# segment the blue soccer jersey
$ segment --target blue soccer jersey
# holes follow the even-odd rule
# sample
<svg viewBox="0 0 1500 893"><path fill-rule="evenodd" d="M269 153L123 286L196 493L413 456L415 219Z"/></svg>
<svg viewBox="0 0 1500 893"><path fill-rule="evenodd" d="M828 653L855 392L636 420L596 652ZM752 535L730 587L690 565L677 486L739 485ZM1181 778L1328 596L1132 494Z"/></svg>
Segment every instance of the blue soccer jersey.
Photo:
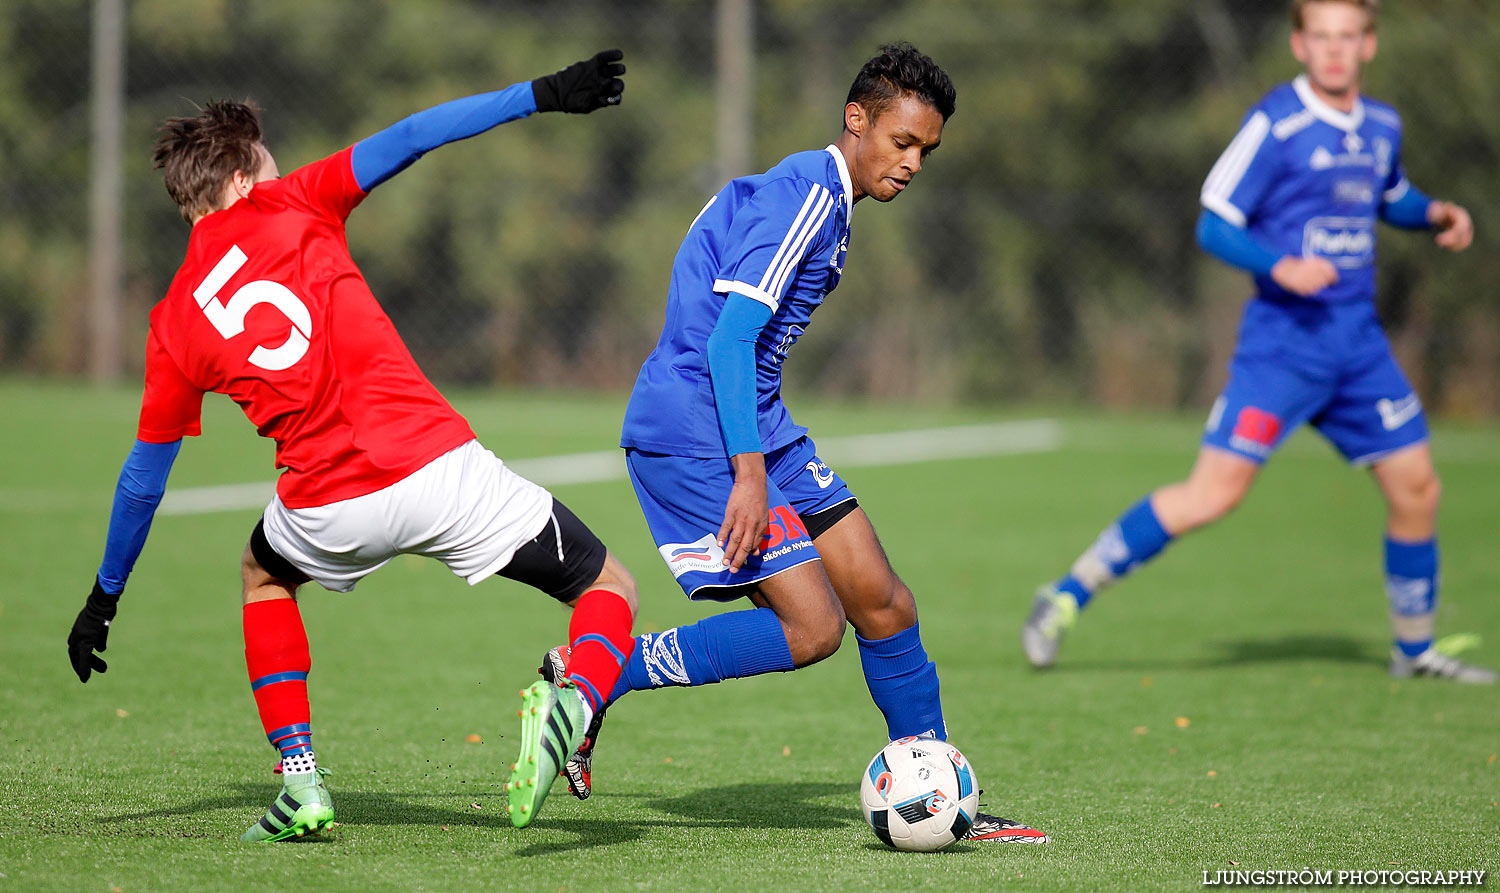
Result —
<svg viewBox="0 0 1500 893"><path fill-rule="evenodd" d="M1400 161L1402 122L1393 107L1363 98L1346 114L1317 98L1304 75L1269 92L1248 114L1238 133L1209 173L1200 197L1203 206L1231 223L1246 228L1255 240L1280 255L1324 257L1338 269L1339 281L1314 297L1337 302L1373 299L1375 289L1376 221L1382 205L1398 201L1409 188ZM1255 277L1258 296L1275 300L1302 300L1275 283L1268 275Z"/></svg>
<svg viewBox="0 0 1500 893"><path fill-rule="evenodd" d="M782 364L828 293L838 285L848 246L853 194L846 163L836 147L793 154L763 174L735 179L710 200L692 224L674 261L662 336L639 373L625 415L620 446L648 452L705 458L726 456L709 368L707 344L729 293L743 295L773 310L755 345L758 433L763 451L770 452L798 440L807 430L795 424L780 397Z"/></svg>

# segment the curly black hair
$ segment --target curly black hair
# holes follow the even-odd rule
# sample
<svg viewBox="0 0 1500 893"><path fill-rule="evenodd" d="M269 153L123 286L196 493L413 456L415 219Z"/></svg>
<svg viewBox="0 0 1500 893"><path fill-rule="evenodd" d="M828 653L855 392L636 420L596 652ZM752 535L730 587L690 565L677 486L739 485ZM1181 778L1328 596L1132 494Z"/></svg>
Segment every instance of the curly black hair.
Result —
<svg viewBox="0 0 1500 893"><path fill-rule="evenodd" d="M929 57L921 53L909 42L901 41L880 47L880 54L865 63L853 82L846 102L857 102L869 111L872 119L877 117L903 95L912 95L931 106L941 114L945 122L955 112L956 92L949 75Z"/></svg>

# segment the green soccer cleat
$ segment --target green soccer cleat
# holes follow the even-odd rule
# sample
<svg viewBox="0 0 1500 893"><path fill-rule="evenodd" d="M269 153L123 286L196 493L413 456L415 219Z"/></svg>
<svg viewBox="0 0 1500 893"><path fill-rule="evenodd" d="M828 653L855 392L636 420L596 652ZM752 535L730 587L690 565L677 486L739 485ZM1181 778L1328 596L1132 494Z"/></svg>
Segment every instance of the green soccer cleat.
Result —
<svg viewBox="0 0 1500 893"><path fill-rule="evenodd" d="M322 779L330 770L320 767L313 773L283 775L283 790L264 815L242 835L241 840L247 842L271 842L317 834L334 825L335 815L331 794Z"/></svg>
<svg viewBox="0 0 1500 893"><path fill-rule="evenodd" d="M507 783L508 804L507 811L515 828L526 827L534 820L559 773L583 741L585 735L584 706L575 688L540 680L521 692L522 707L518 714L522 718L521 750Z"/></svg>
<svg viewBox="0 0 1500 893"><path fill-rule="evenodd" d="M1071 594L1059 591L1053 584L1047 584L1036 591L1031 611L1021 631L1023 649L1028 660L1035 668L1050 668L1054 663L1064 634L1073 626L1079 613L1077 602Z"/></svg>
<svg viewBox="0 0 1500 893"><path fill-rule="evenodd" d="M1460 683L1490 685L1497 684L1497 673L1493 670L1458 660L1455 655L1479 645L1480 638L1473 634L1454 634L1437 641L1425 651L1415 657L1408 658L1397 648L1393 648L1390 666L1390 675L1397 678L1422 677L1453 680Z"/></svg>

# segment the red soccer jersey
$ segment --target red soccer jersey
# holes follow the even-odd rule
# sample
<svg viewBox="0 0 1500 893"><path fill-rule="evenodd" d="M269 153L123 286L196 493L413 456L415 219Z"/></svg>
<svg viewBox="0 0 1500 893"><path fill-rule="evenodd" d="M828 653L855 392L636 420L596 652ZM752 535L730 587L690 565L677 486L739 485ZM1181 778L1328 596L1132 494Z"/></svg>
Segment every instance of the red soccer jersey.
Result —
<svg viewBox="0 0 1500 893"><path fill-rule="evenodd" d="M164 299L152 310L138 439L163 443L199 433L202 393L222 392L238 403L260 433L277 442L276 464L288 470L278 480L278 495L289 508L317 506L364 495L394 483L475 436L470 427L423 375L349 255L344 220L365 195L352 172L350 148L277 179L257 184L245 199L201 219L192 229L187 254Z"/></svg>

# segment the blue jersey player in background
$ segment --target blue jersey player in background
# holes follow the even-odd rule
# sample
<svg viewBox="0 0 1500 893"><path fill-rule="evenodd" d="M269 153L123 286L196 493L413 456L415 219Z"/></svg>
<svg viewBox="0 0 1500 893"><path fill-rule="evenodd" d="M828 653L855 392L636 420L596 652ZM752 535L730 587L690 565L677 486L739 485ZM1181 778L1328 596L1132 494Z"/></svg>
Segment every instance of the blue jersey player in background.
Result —
<svg viewBox="0 0 1500 893"><path fill-rule="evenodd" d="M1063 635L1096 592L1159 553L1173 538L1223 517L1244 497L1262 464L1297 426L1310 422L1352 464L1370 468L1389 505L1383 556L1394 638L1390 670L1397 677L1425 676L1493 684L1496 673L1457 660L1433 642L1439 573L1435 525L1439 494L1422 406L1392 354L1374 307L1376 220L1407 229L1436 229L1439 246L1462 251L1473 239L1468 211L1453 203L1429 200L1408 182L1401 166L1402 126L1394 108L1360 96L1360 67L1374 58L1374 0L1298 0L1292 4L1291 50L1306 72L1291 83L1278 86L1255 105L1203 184L1198 239L1204 250L1254 275L1256 294L1246 307L1227 385L1211 411L1199 456L1187 480L1158 489L1124 513L1062 578L1038 591L1021 637L1026 656L1038 668L1053 664Z"/></svg>
<svg viewBox="0 0 1500 893"><path fill-rule="evenodd" d="M864 65L848 94L840 137L827 148L793 154L762 174L735 179L708 201L687 232L673 265L662 336L638 375L625 416L621 442L641 508L666 564L690 598L731 601L747 597L754 606L640 638L610 701L632 690L699 685L807 666L837 651L847 623L853 625L870 693L886 720L890 737L946 736L936 669L923 648L912 591L894 573L869 520L843 479L820 459L806 428L796 424L781 400L781 365L845 269L853 207L867 196L886 203L906 189L940 139L943 127L955 107L955 91L947 73L908 44L894 44ZM1046 841L1043 833L982 813L969 817L968 839ZM602 711L566 772L575 796L589 796L592 752ZM568 654L556 648L543 664L544 676L562 676Z"/></svg>

